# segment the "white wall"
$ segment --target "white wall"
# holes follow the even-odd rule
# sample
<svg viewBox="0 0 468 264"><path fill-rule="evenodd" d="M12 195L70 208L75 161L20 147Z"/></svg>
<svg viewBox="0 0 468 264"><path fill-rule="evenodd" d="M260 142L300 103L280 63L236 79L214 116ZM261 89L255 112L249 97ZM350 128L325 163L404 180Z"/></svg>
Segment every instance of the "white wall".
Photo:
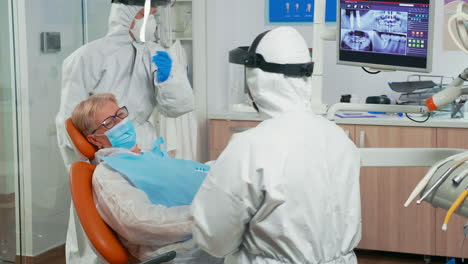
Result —
<svg viewBox="0 0 468 264"><path fill-rule="evenodd" d="M20 52L25 56L21 62L20 70L22 79L19 87L22 96L21 109L22 119L21 129L30 131L23 133L23 158L22 163L25 168L24 183L24 190L25 194L24 209L26 222L24 227L26 242L25 255L34 256L64 243L65 241L69 210L70 199L68 179L68 175L58 149L55 128L55 116L59 109L61 82L61 66L64 59L82 44L81 17L81 0L36 0L23 2L19 8L19 20L23 29L19 45ZM40 49L40 33L49 31L61 32L62 52L43 54ZM28 156L24 153L29 151Z"/></svg>
<svg viewBox="0 0 468 264"><path fill-rule="evenodd" d="M110 11L111 4L111 0L83 0L83 3L85 3L86 12L83 14L86 18L87 22L87 41L89 42L97 39L103 37L107 33L108 29L108 19Z"/></svg>
<svg viewBox="0 0 468 264"><path fill-rule="evenodd" d="M227 111L228 103L228 51L239 46L249 46L255 37L263 31L273 28L277 25L267 25L265 15L265 0L239 0L235 1L223 0L208 0L208 23L207 27L208 41L208 113L217 113ZM376 75L369 75L359 68L355 67L336 65L336 59L335 42L328 42L325 48L325 57L323 101L329 105L338 102L341 94L356 94L364 100L366 96L386 94L395 96L396 94L388 88L387 81L405 81L410 72L383 73ZM432 74L439 75L455 76L467 65L468 56L457 51L442 51L442 41L443 1L435 0L436 4L435 36L434 41L434 61ZM313 38L312 25L294 27L299 30L311 47Z"/></svg>

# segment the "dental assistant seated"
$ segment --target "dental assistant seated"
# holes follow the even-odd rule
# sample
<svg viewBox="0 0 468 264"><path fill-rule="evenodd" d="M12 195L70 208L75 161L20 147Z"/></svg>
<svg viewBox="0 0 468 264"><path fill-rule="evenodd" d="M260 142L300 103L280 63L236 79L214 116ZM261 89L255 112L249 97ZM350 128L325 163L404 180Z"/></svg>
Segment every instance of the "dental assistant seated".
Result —
<svg viewBox="0 0 468 264"><path fill-rule="evenodd" d="M173 250L177 251L177 257L170 263L223 263L222 259L212 257L196 247L191 238L191 223L190 204L209 167L192 161L169 158L166 153L158 148L150 149L141 149L136 143L136 136L134 126L128 118L128 111L125 106L119 107L113 94L96 94L77 105L72 114L71 120L89 142L99 148L94 161L97 165L93 175L93 186L94 198L97 210L106 223L118 234L122 242L135 257L142 261L167 252ZM189 171L186 176L180 174Z"/></svg>
<svg viewBox="0 0 468 264"><path fill-rule="evenodd" d="M259 264L299 263L304 264L357 264L353 250L361 239L361 220L359 182L360 160L358 150L340 127L311 111L312 87L312 66L311 57L305 40L293 27L280 27L259 35L249 48L241 47L230 52L230 62L245 65L248 90L258 111L266 120L248 131L233 135L228 145L212 166L192 204L194 221L193 236L198 245L213 256L226 257L226 263Z"/></svg>

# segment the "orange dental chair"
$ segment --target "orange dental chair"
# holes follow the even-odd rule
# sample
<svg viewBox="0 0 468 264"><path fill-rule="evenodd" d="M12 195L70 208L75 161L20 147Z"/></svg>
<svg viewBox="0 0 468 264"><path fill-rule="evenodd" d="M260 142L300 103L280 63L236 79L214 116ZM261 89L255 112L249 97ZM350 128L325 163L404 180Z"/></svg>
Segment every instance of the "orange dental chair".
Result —
<svg viewBox="0 0 468 264"><path fill-rule="evenodd" d="M102 220L97 210L93 199L92 182L92 177L96 166L86 162L80 161L72 164L70 171L70 182L71 194L74 206L82 227L88 239L94 248L99 254L103 258L110 264L117 264L138 263L138 261L127 251L111 228ZM85 156L91 160L93 159L97 148L90 144L73 123L71 119L66 119L66 129L75 147ZM172 251L147 261L141 263L144 264L156 264L170 261L175 258L176 252Z"/></svg>

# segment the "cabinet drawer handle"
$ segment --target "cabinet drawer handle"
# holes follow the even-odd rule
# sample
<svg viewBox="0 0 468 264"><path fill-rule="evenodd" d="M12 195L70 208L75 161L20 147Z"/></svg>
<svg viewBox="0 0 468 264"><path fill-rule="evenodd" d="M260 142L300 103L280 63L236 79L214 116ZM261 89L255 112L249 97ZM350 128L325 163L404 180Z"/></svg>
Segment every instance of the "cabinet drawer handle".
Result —
<svg viewBox="0 0 468 264"><path fill-rule="evenodd" d="M359 147L361 148L365 148L365 131L360 131L360 142Z"/></svg>
<svg viewBox="0 0 468 264"><path fill-rule="evenodd" d="M229 127L230 131L235 132L241 132L251 129L251 127Z"/></svg>

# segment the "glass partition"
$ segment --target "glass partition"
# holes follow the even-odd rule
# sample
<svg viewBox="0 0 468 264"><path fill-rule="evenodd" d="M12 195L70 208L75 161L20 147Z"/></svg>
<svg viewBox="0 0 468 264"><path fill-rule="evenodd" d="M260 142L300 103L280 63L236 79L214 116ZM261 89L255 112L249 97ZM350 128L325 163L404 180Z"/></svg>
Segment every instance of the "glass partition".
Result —
<svg viewBox="0 0 468 264"><path fill-rule="evenodd" d="M15 213L17 200L19 196L15 187L15 179L17 176L15 172L16 161L14 148L16 144L14 134L14 115L15 115L13 102L14 80L13 74L14 70L12 41L13 37L12 28L12 20L10 15L11 5L11 1L0 1L0 147L0 230L0 263L14 263L16 255L16 218Z"/></svg>
<svg viewBox="0 0 468 264"><path fill-rule="evenodd" d="M0 264L13 263L65 263L64 247L70 210L70 198L67 167L65 167L58 147L55 120L60 104L62 72L62 64L66 58L85 43L104 37L107 31L108 19L111 4L109 0L54 1L52 5L44 5L44 1L12 0L0 0L0 242ZM190 77L192 60L191 17L191 1L185 0L175 4L173 26L174 40L179 39L186 50Z"/></svg>

